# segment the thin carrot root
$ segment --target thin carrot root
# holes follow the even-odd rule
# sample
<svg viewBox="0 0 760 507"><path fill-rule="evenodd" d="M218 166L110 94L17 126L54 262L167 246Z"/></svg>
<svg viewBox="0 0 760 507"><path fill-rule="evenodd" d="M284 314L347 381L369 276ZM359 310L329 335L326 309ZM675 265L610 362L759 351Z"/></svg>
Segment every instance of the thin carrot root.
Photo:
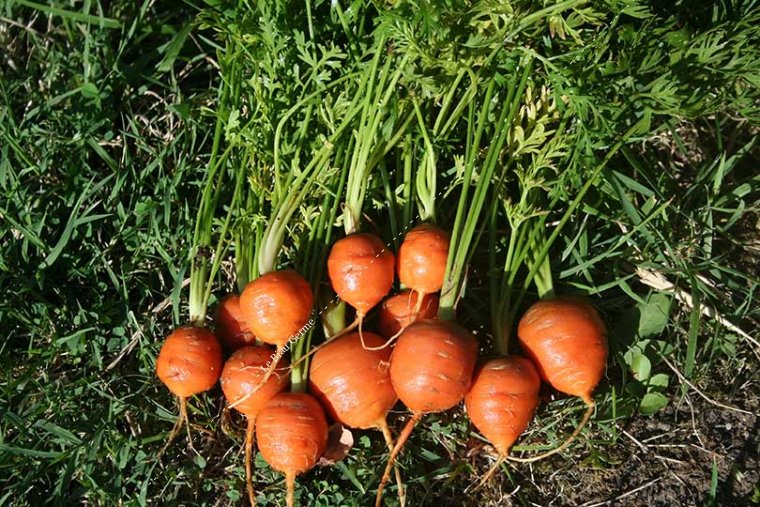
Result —
<svg viewBox="0 0 760 507"><path fill-rule="evenodd" d="M295 503L295 474L288 472L286 475L286 503L287 507L294 507Z"/></svg>
<svg viewBox="0 0 760 507"><path fill-rule="evenodd" d="M360 343L361 341L363 348L365 345L362 326L363 322L363 315L359 314L357 315L358 325L358 332L360 339Z"/></svg>
<svg viewBox="0 0 760 507"><path fill-rule="evenodd" d="M369 347L365 345L362 338L362 344L365 350L375 351L384 349L391 345L404 331L409 326L403 326L397 333L388 338L384 344L376 347ZM410 290L410 294L407 306L409 309L411 306L411 297L415 292L419 295L417 301L413 310L414 320L417 321L417 316L421 311L423 300L425 293ZM360 337L361 335L361 325L360 327Z"/></svg>
<svg viewBox="0 0 760 507"><path fill-rule="evenodd" d="M184 418L185 425L188 439L188 446L191 450L197 454L199 454L195 448L193 444L188 415L187 412L187 404L185 398L180 398L180 409L181 417Z"/></svg>
<svg viewBox="0 0 760 507"><path fill-rule="evenodd" d="M392 452L394 447L394 441L386 420L384 419L377 425L382 432L388 448L389 452ZM399 503L401 507L404 507L405 503L405 489L401 475L400 470L396 467L394 471L398 490Z"/></svg>
<svg viewBox="0 0 760 507"><path fill-rule="evenodd" d="M178 397L179 399L180 407L179 414L175 422L167 441L162 449L157 456L155 460L160 460L160 459L181 430L183 426L183 424L187 419L186 398L182 397ZM189 435L189 425L188 427L188 437Z"/></svg>
<svg viewBox="0 0 760 507"><path fill-rule="evenodd" d="M220 418L220 427L222 431L226 436L231 437L234 435L234 431L231 419L231 413L230 409L226 406L224 406Z"/></svg>
<svg viewBox="0 0 760 507"><path fill-rule="evenodd" d="M234 408L249 399L261 389L267 382L271 376L277 369L278 364L287 350L287 346L278 346L276 351L271 360L271 364L267 368L263 376L257 385L253 389L230 405L229 408Z"/></svg>
<svg viewBox="0 0 760 507"><path fill-rule="evenodd" d="M396 458L410 436L415 426L421 419L423 415L421 412L415 412L402 431L399 435L395 445L391 452L382 478L378 487L375 506L380 507L382 502L382 495L384 488L390 477L391 469L392 471Z"/></svg>
<svg viewBox="0 0 760 507"><path fill-rule="evenodd" d="M560 452L567 448L575 439L577 437L588 422L595 408L595 403L590 399L585 400L588 407L582 418L581 422L567 439L562 444L555 448L533 457L527 458L521 458L509 456L507 458L508 460L522 463L530 463L541 460L552 455Z"/></svg>
<svg viewBox="0 0 760 507"><path fill-rule="evenodd" d="M498 457L498 458L492 467L488 471L485 475L478 483L475 487L474 490L480 489L482 487L490 480L500 467L507 457L508 456L504 455Z"/></svg>
<svg viewBox="0 0 760 507"><path fill-rule="evenodd" d="M360 334L360 338L362 339L362 345L365 350L373 351L380 350L384 349L391 345L403 332L406 328L405 327L400 329L397 333L387 339L386 342L381 345L373 347L370 347L365 344L363 340L363 336Z"/></svg>
<svg viewBox="0 0 760 507"><path fill-rule="evenodd" d="M256 501L253 485L252 474L252 461L253 441L255 424L255 420L252 418L248 418L245 443L245 454L246 484L250 505L255 507Z"/></svg>
<svg viewBox="0 0 760 507"><path fill-rule="evenodd" d="M423 292L412 289L410 292L410 295L416 292L417 294L417 299L413 313L415 320L416 320L418 314L420 313L424 299L424 298L426 294Z"/></svg>

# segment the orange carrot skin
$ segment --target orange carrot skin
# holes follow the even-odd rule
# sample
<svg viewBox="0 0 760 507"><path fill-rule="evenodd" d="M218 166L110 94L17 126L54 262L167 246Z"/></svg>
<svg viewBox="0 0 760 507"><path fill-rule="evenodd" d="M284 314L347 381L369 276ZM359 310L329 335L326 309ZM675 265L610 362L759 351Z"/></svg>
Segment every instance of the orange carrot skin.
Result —
<svg viewBox="0 0 760 507"><path fill-rule="evenodd" d="M245 346L235 351L224 364L220 381L223 393L230 404L244 397L258 386L275 351L271 347ZM269 400L289 386L289 374L285 371L276 371L260 389L241 403L235 405L235 409L250 418L255 418ZM281 369L283 360L276 366Z"/></svg>
<svg viewBox="0 0 760 507"><path fill-rule="evenodd" d="M449 248L450 236L448 232L429 224L423 224L416 227L407 233L398 251L397 262L397 271L402 284L416 291L424 293L431 293L440 291L443 283Z"/></svg>
<svg viewBox="0 0 760 507"><path fill-rule="evenodd" d="M539 402L539 393L541 380L535 367L529 359L517 356L510 356L490 360L476 369L471 389L465 396L465 404L468 416L478 431L493 444L500 456L506 455L514 443L526 429L533 417Z"/></svg>
<svg viewBox="0 0 760 507"><path fill-rule="evenodd" d="M180 397L188 397L206 391L215 385L218 380L222 370L222 353L220 344L214 334L206 328L188 326L175 329L166 339L159 353L156 364L156 373L159 378L169 389L172 393Z"/></svg>
<svg viewBox="0 0 760 507"><path fill-rule="evenodd" d="M433 294L427 293L422 295L422 300L419 313L415 314L414 311L421 295L415 291L405 290L388 298L384 301L378 314L378 328L379 334L387 339L397 334L401 329L406 327L416 320L436 318L438 310L439 298L437 294Z"/></svg>
<svg viewBox="0 0 760 507"><path fill-rule="evenodd" d="M283 346L301 331L309 320L313 304L313 294L309 283L300 275L291 269L266 273L247 285L240 297L240 308L245 321L252 333L261 340L272 345Z"/></svg>
<svg viewBox="0 0 760 507"><path fill-rule="evenodd" d="M275 469L287 475L296 475L311 469L323 454L326 447L328 428L324 411L316 399L309 394L284 392L277 395L268 402L256 418L256 434L258 447L267 463Z"/></svg>
<svg viewBox="0 0 760 507"><path fill-rule="evenodd" d="M245 322L240 306L240 297L236 294L231 294L223 299L219 304L215 316L215 323L216 335L224 347L230 351L234 351L246 345L251 345L255 343L255 338Z"/></svg>
<svg viewBox="0 0 760 507"><path fill-rule="evenodd" d="M387 347L379 350L368 350L364 348L359 333L353 333L332 341L316 352L312 359L309 378L310 390L322 404L333 419L346 426L363 429L380 427L385 419L388 411L397 403L397 397L391 383L389 370L391 349ZM364 343L369 347L379 347L386 343L384 339L373 333L363 332Z"/></svg>
<svg viewBox="0 0 760 507"><path fill-rule="evenodd" d="M608 352L608 346L605 326L598 312L588 303L580 299L561 297L537 302L526 311L518 325L518 338L523 348L534 361L542 377L556 389L567 394L580 397L588 403L592 403L591 395L604 374Z"/></svg>
<svg viewBox="0 0 760 507"><path fill-rule="evenodd" d="M339 298L355 308L360 315L365 315L385 297L391 289L395 277L394 270L395 256L376 235L367 233L358 233L346 237L334 243L327 260L329 279L334 290Z"/></svg>
<svg viewBox="0 0 760 507"><path fill-rule="evenodd" d="M392 353L390 373L393 386L398 396L409 409L416 413L426 413L448 410L460 402L470 387L473 372L477 358L478 347L476 339L470 332L458 325L447 321L426 319L413 323L402 332Z"/></svg>

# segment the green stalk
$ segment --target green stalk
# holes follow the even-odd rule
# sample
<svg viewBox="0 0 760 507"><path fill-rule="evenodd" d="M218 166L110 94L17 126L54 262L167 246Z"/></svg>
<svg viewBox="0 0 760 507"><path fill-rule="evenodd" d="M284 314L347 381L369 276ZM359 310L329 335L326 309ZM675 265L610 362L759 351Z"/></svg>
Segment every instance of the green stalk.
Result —
<svg viewBox="0 0 760 507"><path fill-rule="evenodd" d="M475 74L471 68L465 66L452 84L451 88L443 102L433 129L434 136L444 135L450 131L459 120L470 103L475 97L477 93L477 86L478 80ZM461 79L465 74L470 78L470 83L467 90L450 115L446 115L451 104L456 90L459 86ZM441 126L442 119L446 117L446 122Z"/></svg>
<svg viewBox="0 0 760 507"><path fill-rule="evenodd" d="M546 269L545 262L549 251L564 227L587 193L611 159L624 144L638 129L638 125L633 124L621 137L615 144L610 147L602 161L595 167L578 193L563 214L559 222L550 235L541 245L529 265L529 271L524 280L514 304L509 312L507 322L514 322L518 311L530 285L534 280L539 270ZM544 228L546 219L546 214L537 220L537 227ZM556 197L549 207L550 210L556 202Z"/></svg>
<svg viewBox="0 0 760 507"><path fill-rule="evenodd" d="M242 163L235 176L236 184L232 199L218 236L217 242L214 247L214 221L222 196L225 192L226 163L239 141L239 136L229 140L223 152L220 152L224 127L238 95L240 71L238 64L238 53L228 52L221 63L225 78L220 86L219 97L219 105L208 169L200 200L198 215L196 220L191 251L191 271L189 305L190 323L195 326L204 326L207 310L213 284L230 241L228 234L233 213L240 207L241 191L245 177Z"/></svg>
<svg viewBox="0 0 760 507"><path fill-rule="evenodd" d="M469 188L472 184L475 161L479 152L480 142L485 125L488 121L488 109L492 99L495 80L490 81L484 99L473 142L467 144L467 163L451 241L445 278L439 305L439 318L450 320L455 319L455 307L464 283L464 269L472 254L473 241L489 189L493 183L492 179L500 158L500 154L513 120L518 112L520 102L532 67L530 59L523 68L523 72L518 83L512 82L506 100L503 105L497 123L496 139L488 145L486 157L473 193L472 201L469 200Z"/></svg>
<svg viewBox="0 0 760 507"><path fill-rule="evenodd" d="M378 165L379 173L382 181L383 189L387 203L389 203L388 210L390 232L392 237L396 242L400 231L399 230L395 208L391 204L394 200L394 194L391 186L390 175L386 167L385 163L382 159Z"/></svg>
<svg viewBox="0 0 760 507"><path fill-rule="evenodd" d="M362 111L356 135L357 141L354 148L354 153L349 171L346 194L346 203L344 211L344 228L347 236L357 231L363 203L364 190L366 186L366 163L362 163L362 158L367 149L365 146L372 143L374 135L369 126L376 112L374 105L374 82L382 51L378 48L370 64L369 70L364 79L367 86L364 99ZM391 59L387 58L380 80L382 82L389 69ZM380 48L385 44L381 41Z"/></svg>
<svg viewBox="0 0 760 507"><path fill-rule="evenodd" d="M283 130L288 120L297 112L307 104L314 101L327 90L342 84L346 81L352 78L357 77L357 73L349 73L334 80L323 88L312 93L299 100L289 109L285 112L275 128L274 143L274 172L275 192L276 200L279 200L284 193L286 188L290 191L286 182L292 177L293 171L288 171L288 180L281 182L280 153L280 148ZM348 123L348 119L344 119L343 126L345 127ZM361 95L361 88L356 95L357 97Z"/></svg>
<svg viewBox="0 0 760 507"><path fill-rule="evenodd" d="M396 70L391 73L391 64L395 62L391 56L387 57L378 75L379 62L384 52L385 39L381 38L377 44L377 49L363 80L367 85L360 120L356 132L356 141L348 175L344 212L344 227L346 236L358 231L367 186L372 169L379 160L376 156L370 157L371 153L387 152L390 146L378 140L378 133L387 113L386 108L396 91L396 86L407 61L406 55L397 64ZM391 141L398 142L410 122L405 120L392 137Z"/></svg>
<svg viewBox="0 0 760 507"><path fill-rule="evenodd" d="M335 181L327 183L328 187L321 206L322 210L329 209L327 213L321 213L315 225L311 230L309 241L302 264L306 272L310 273L309 279L311 286L317 288L318 313L333 326L339 325L338 329L342 329L345 324L345 304L341 302L336 305L330 304L329 301L334 299L330 293L328 302L324 302L324 294L330 292L320 290L326 260L332 240L333 230L332 226L336 220L343 195L348 169L348 160L342 164L342 169ZM310 357L295 365L291 371L291 384L293 392L301 392L306 390ZM313 325L294 345L291 351L291 363L295 363L304 356L311 346L314 329ZM348 150L341 151L336 155L339 158L350 151L350 141Z"/></svg>
<svg viewBox="0 0 760 507"><path fill-rule="evenodd" d="M259 272L262 274L274 271L278 254L281 250L288 223L292 215L298 208L308 193L317 176L329 167L329 156L333 145L325 145L318 153L290 186L290 192L284 201L274 208L274 214L264 235L264 239L259 252ZM312 170L315 171L312 177Z"/></svg>
<svg viewBox="0 0 760 507"><path fill-rule="evenodd" d="M422 222L435 219L436 177L436 166L434 149L429 137L422 114L417 99L413 103L415 114L417 118L419 129L424 141L425 147L425 151L421 163L422 169L418 170L417 174L415 187L420 204L419 217Z"/></svg>
<svg viewBox="0 0 760 507"><path fill-rule="evenodd" d="M213 285L213 281L219 269L226 250L229 244L228 233L232 216L236 208L234 205L228 206L228 211L225 217L220 233L220 238L213 256L213 260L202 302L203 308L207 308ZM240 173L236 179L236 186L233 197L232 202L238 203L245 179Z"/></svg>
<svg viewBox="0 0 760 507"><path fill-rule="evenodd" d="M412 198L411 194L412 188L412 169L414 153L413 149L411 132L406 137L402 150L403 164L402 194L404 202L402 213L402 224L410 224L412 220Z"/></svg>
<svg viewBox="0 0 760 507"><path fill-rule="evenodd" d="M466 156L467 160L464 170L463 183L452 233L444 280L439 305L439 318L447 320L454 320L454 308L461 284L462 259L458 258L461 254L457 246L460 242L461 231L465 223L465 216L474 165L474 154L477 150L473 146L479 146L485 124L484 119L487 115L488 107L493 94L494 82L489 83L483 103L479 120L474 133L474 140L472 129L474 113L474 106L470 107L469 121L467 123L467 135Z"/></svg>
<svg viewBox="0 0 760 507"><path fill-rule="evenodd" d="M424 142L424 152L416 174L415 183L415 191L417 195L419 215L421 221L435 220L435 203L438 195L437 186L436 154L418 100L414 99L413 104L419 132ZM459 120L474 97L477 91L477 80L472 70L467 67L461 69L445 94L433 126L432 134L436 139L447 134ZM449 113L451 107L454 103L457 91L463 79L467 74L470 78L470 85L462 96L457 102L453 110Z"/></svg>
<svg viewBox="0 0 760 507"><path fill-rule="evenodd" d="M554 296L554 289L552 277L550 257L547 255L540 264L534 278L534 283L538 292L538 296L542 299ZM534 256L541 252L537 246L543 245L546 241L545 227L541 226L538 229L538 240L532 244ZM531 264L536 261L532 260Z"/></svg>
<svg viewBox="0 0 760 507"><path fill-rule="evenodd" d="M238 291L241 292L249 282L258 277L256 258L256 246L259 242L261 226L257 221L255 228L251 229L248 224L244 223L239 229L235 238L235 254L236 276ZM257 209L261 209L262 205L261 198L257 196L252 188L249 188L246 193L245 205L241 208L245 214L250 215Z"/></svg>
<svg viewBox="0 0 760 507"><path fill-rule="evenodd" d="M193 244L190 251L191 274L190 278L189 317L191 325L201 327L205 326L205 321L207 306L204 302L205 285L207 280L208 270L208 249L211 245L213 229L213 221L218 193L213 190L221 188L224 177L224 171L218 171L220 164L218 157L226 115L228 96L228 88L222 83L219 94L219 110L216 123L209 162L209 168L199 205L198 216L196 220L193 237Z"/></svg>
<svg viewBox="0 0 760 507"><path fill-rule="evenodd" d="M499 284L500 278L497 274L496 257L497 241L497 224L499 215L497 206L492 206L489 221L489 243L488 247L489 257L489 286L492 297L489 298L491 310L492 322L492 326L495 342L498 352L502 355L506 355L504 351L499 348L501 340L497 339L502 335L502 322L500 318L496 318L499 313L499 300L492 296L499 293Z"/></svg>
<svg viewBox="0 0 760 507"><path fill-rule="evenodd" d="M260 274L266 273L274 270L277 256L282 246L289 219L298 208L309 192L313 184L318 181L321 174L330 167L330 156L338 140L361 110L358 101L361 94L357 92L354 102L344 117L342 122L320 148L306 167L296 175L293 181L294 170L289 173L287 186L288 192L282 201L274 201L273 206L273 214L260 243L258 259L258 270ZM279 134L275 134L275 160L278 161L278 152ZM281 132L285 118L278 123L277 132ZM293 115L294 109L287 111L286 116ZM311 94L312 101L319 96ZM280 171L275 168L275 174ZM360 83L360 90L364 86Z"/></svg>

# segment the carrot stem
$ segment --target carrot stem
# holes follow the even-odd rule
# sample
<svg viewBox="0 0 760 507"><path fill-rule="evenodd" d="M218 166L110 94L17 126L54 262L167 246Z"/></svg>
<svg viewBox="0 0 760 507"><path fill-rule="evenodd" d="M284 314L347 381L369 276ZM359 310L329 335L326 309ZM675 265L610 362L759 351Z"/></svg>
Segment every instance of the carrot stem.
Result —
<svg viewBox="0 0 760 507"><path fill-rule="evenodd" d="M529 463L541 460L552 455L560 452L567 448L575 439L577 437L588 422L595 408L595 403L591 399L585 400L588 407L580 423L573 432L560 446L538 455L528 458L519 458L510 456L506 459L513 461L523 463Z"/></svg>
<svg viewBox="0 0 760 507"><path fill-rule="evenodd" d="M382 432L389 451L392 452L394 447L394 443L392 435L386 419L382 419L378 425L378 427ZM405 503L405 490L400 471L397 467L394 471L398 490L398 495L400 506L404 507Z"/></svg>
<svg viewBox="0 0 760 507"><path fill-rule="evenodd" d="M255 426L255 418L248 418L245 443L245 454L246 484L250 505L253 507L256 505L256 500L253 486L252 473L252 458L254 430Z"/></svg>
<svg viewBox="0 0 760 507"><path fill-rule="evenodd" d="M380 507L382 500L382 495L384 488L390 477L391 470L392 470L396 460L396 458L407 441L417 423L421 420L423 413L417 411L407 423L402 431L399 435L395 445L390 454L385 470L378 487L375 506Z"/></svg>
<svg viewBox="0 0 760 507"><path fill-rule="evenodd" d="M183 397L180 397L180 424L183 419L184 421L186 430L188 438L188 445L194 452L195 450L193 446L191 433L189 423L189 418L187 412L187 398Z"/></svg>

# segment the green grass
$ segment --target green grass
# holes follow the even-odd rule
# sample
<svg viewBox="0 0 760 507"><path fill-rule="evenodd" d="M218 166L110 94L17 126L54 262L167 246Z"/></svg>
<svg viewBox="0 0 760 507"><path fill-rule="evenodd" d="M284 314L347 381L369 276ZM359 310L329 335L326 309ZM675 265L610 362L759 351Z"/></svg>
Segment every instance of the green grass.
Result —
<svg viewBox="0 0 760 507"><path fill-rule="evenodd" d="M0 14L0 130L0 434L0 504L209 505L243 502L242 421L223 419L219 388L189 401L196 454L180 438L160 461L155 461L177 411L174 401L152 372L162 337L187 319L189 257L199 199L212 148L216 121L226 126L226 142L235 131L252 136L230 157L230 168L251 153L271 155L275 123L309 87L280 91L248 78L253 75L290 76L290 62L318 48L279 37L266 41L282 61L252 58L256 45L239 34L258 31L254 9L208 1L203 5L136 2L7 2ZM514 2L518 16L484 1L473 14L484 34L467 57L480 58L494 26L511 27L512 45L534 57L533 90L545 84L567 99L573 114L572 151L551 159L560 172L544 174L556 205L546 222L557 224L590 173L624 131L635 127L568 219L549 252L557 293L588 293L611 327L608 374L597 392L598 411L571 451L530 467L509 465L487 488L463 494L491 464L482 441L459 409L424 419L400 461L412 505L498 505L502 494L513 491L513 504L574 504L611 499L624 492L599 483L625 482L625 462L642 451L626 434L694 416L690 406L726 419L732 414L707 403L674 373L668 362L714 401L758 412L757 345L702 310L710 309L756 339L760 318L757 265L760 260L760 148L755 140L760 126L760 8L752 2L722 2L709 9L701 3L561 2L569 10L542 11L543 3ZM381 438L371 432L355 432L355 447L344 463L312 471L298 480L302 505L369 505L385 456ZM402 11L394 37L441 74L413 69L401 79L422 96L435 96L447 87L449 40L467 29L423 3L423 9ZM697 504L749 504L758 491L758 463L741 459L731 442L686 437L720 456L679 458L707 479L693 485ZM557 443L580 417L582 404L547 392L546 401L516 450L544 449ZM460 321L483 336L491 333L488 252L481 244L472 261ZM333 12L334 22L316 26L297 16L292 25L323 39L349 40L350 53L304 64L320 82L342 62L355 60L366 42L343 31L354 11ZM382 228L390 220L385 203L391 193L397 229L407 225L409 197L379 184L368 189L367 215ZM282 504L284 483L259 457L255 466L260 504ZM657 271L693 299L691 304L643 283L635 268ZM287 132L282 145L282 178L287 178L308 130ZM251 125L234 125L229 112L263 98L272 106ZM454 190L437 201L438 223L450 224L458 195ZM233 289L235 267L225 260L214 294L220 296ZM228 85L238 87L228 103L219 105L220 69ZM308 229L311 215L299 212L291 233L295 238ZM343 113L351 100L336 93L322 100ZM456 172L452 153L439 153L446 166L441 182ZM750 429L747 446L757 445L753 420L731 420ZM390 420L397 430L408 414L398 406ZM452 131L432 140L437 149L460 132ZM312 15L329 11L328 3L317 3ZM412 149L421 154L427 145L416 138ZM552 136L532 139L541 150ZM643 484L647 468L627 488ZM311 125L301 112L292 124ZM520 181L508 181L510 192L519 190ZM299 255L291 244L285 258Z"/></svg>

